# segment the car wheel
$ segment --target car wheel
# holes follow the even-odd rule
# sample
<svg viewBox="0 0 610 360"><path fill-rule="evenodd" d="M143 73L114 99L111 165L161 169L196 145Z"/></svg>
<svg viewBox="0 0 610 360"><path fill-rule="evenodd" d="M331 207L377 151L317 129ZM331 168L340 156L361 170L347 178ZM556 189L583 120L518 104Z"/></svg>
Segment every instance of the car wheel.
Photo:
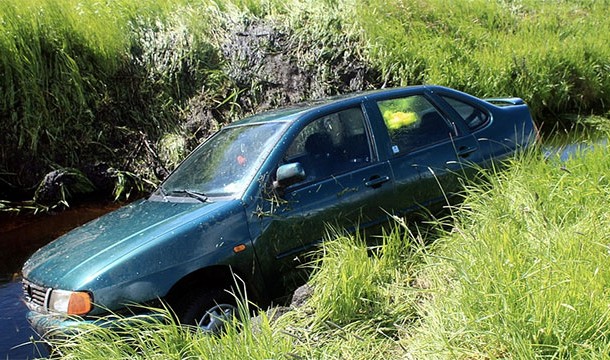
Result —
<svg viewBox="0 0 610 360"><path fill-rule="evenodd" d="M184 298L184 302L176 310L176 314L180 323L190 325L196 326L205 332L218 333L222 331L227 321L230 321L237 314L237 310L234 297L222 289L212 289L205 291L193 291L187 294Z"/></svg>

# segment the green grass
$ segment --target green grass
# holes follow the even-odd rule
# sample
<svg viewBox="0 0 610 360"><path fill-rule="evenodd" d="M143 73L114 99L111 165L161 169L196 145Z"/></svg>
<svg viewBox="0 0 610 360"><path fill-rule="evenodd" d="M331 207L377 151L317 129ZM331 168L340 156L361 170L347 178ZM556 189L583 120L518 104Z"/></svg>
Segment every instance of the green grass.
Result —
<svg viewBox="0 0 610 360"><path fill-rule="evenodd" d="M369 58L381 69L387 81L393 84L434 83L454 87L481 96L514 95L526 99L539 120L553 121L553 116L562 113L605 109L604 97L610 83L607 75L609 50L608 45L610 23L603 14L609 2L555 2L523 1L518 3L499 1L470 1L457 4L441 0L408 2L391 1L383 6L375 3L357 8L352 20L361 31L370 49ZM365 16L372 13L378 16Z"/></svg>
<svg viewBox="0 0 610 360"><path fill-rule="evenodd" d="M563 163L552 156L547 160L531 154L511 164L509 171L500 174L489 173L489 186L470 188L464 208L458 212L452 233L436 242L432 251L440 257L427 260L428 275L438 292L433 301L422 306L422 325L411 344L423 354L440 358L607 358L610 347L610 313L607 305L610 257L607 230L610 226L610 213L607 208L610 192L607 170L610 162L607 145L601 145Z"/></svg>
<svg viewBox="0 0 610 360"><path fill-rule="evenodd" d="M123 1L79 3L65 0L11 1L0 4L0 88L3 94L0 103L1 134L0 167L6 176L4 181L17 187L31 187L32 176L51 167L78 167L100 161L108 161L122 170L135 170L135 165L129 161L135 157L142 160L147 152L139 150L145 142L154 142L161 136L176 129L185 103L201 86L219 84L217 80L207 81L209 74L217 70L219 62L216 52L207 41L204 30L215 23L205 21L208 16L203 3L197 13L187 1ZM124 153L137 152L126 161Z"/></svg>
<svg viewBox="0 0 610 360"><path fill-rule="evenodd" d="M302 89L304 99L364 88L432 83L450 86L480 96L520 96L528 102L538 122L549 126L579 118L565 114L607 116L610 99L610 22L607 16L608 0L548 2L527 0L517 2L480 0L449 2L444 0L388 1L239 0L219 1L214 0L77 2L65 0L4 0L0 5L0 169L2 183L18 188L33 188L49 168L82 166L102 161L156 182L153 166L174 167L176 158L157 157L155 151L183 154L200 141L182 127L198 108L212 113L218 126L262 107L285 103L281 95L268 93L269 85L254 75L238 80L243 59L224 57L223 48L244 25L262 22L282 35L281 48L269 43L271 54L284 54L298 70L312 79ZM186 137L183 149L167 149L167 134ZM350 83L358 73L365 74L363 82Z"/></svg>
<svg viewBox="0 0 610 360"><path fill-rule="evenodd" d="M178 325L168 309L156 309L156 316L144 315L127 319L114 317L111 329L102 320L95 324L79 326L78 333L69 338L55 339L52 355L64 359L97 359L101 357L116 359L184 359L188 358L211 359L269 359L276 358L291 351L290 341L275 328L271 326L270 318L262 312L256 320L244 316L245 321L228 323L223 336L211 336L189 327ZM250 314L243 302L239 307L242 315Z"/></svg>
<svg viewBox="0 0 610 360"><path fill-rule="evenodd" d="M450 217L430 226L408 227L398 219L393 230L384 234L378 246L367 245L360 237L346 236L338 232L320 250L321 260L312 264L316 268L310 282L314 294L304 305L279 316L262 313L258 320L248 319L231 325L226 334L216 337L185 331L172 321L129 323L123 333L135 334L126 338L101 327L91 327L77 337L58 344L64 358L100 358L133 356L141 358L182 358L190 356L202 358L301 359L372 359L385 358L408 359L607 359L610 349L610 312L608 305L610 274L609 212L607 205L610 199L610 153L606 144L598 144L564 162L555 155L544 155L538 148L510 162L503 172L485 171L485 183L467 187L465 202L455 209Z"/></svg>

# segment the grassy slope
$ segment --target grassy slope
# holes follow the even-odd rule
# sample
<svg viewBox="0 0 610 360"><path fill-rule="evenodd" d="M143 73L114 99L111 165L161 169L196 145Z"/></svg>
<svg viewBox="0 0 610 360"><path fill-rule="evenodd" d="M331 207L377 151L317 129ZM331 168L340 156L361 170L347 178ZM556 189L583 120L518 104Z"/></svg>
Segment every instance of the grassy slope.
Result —
<svg viewBox="0 0 610 360"><path fill-rule="evenodd" d="M32 176L56 167L78 167L101 160L152 179L151 162L146 143L159 150L161 165L171 168L185 153L184 142L180 142L180 125L193 113L192 100L227 121L268 101L255 78L241 84L230 69L239 69L239 62L227 63L220 49L237 24L247 24L259 18L282 30L289 48L282 48L303 73L310 73L323 88L322 95L338 92L336 66L343 61L358 59L379 77L370 84L359 85L373 87L435 83L453 87L481 96L521 96L529 102L540 123L554 124L565 114L607 114L610 101L610 22L606 15L608 0L551 2L525 0L517 2L476 0L453 2L442 0L339 1L333 2L306 0L279 1L240 0L216 2L212 0L79 2L64 0L8 0L0 3L0 101L0 181L23 187L31 186ZM303 96L320 96L313 89Z"/></svg>
<svg viewBox="0 0 610 360"><path fill-rule="evenodd" d="M31 186L31 174L51 168L76 166L103 161L127 170L134 170L133 158L142 161L137 149L144 145L143 139L152 138L154 142L177 127L187 99L203 86L215 87L216 81L208 75L218 70L219 61L203 30L215 25L207 19L217 13L205 10L206 2L195 8L188 7L187 1L144 1L76 2L67 0L19 1L0 2L0 88L3 94L0 100L0 180L19 188ZM151 173L138 175L151 177Z"/></svg>
<svg viewBox="0 0 610 360"><path fill-rule="evenodd" d="M608 171L610 156L606 145L600 145L594 150L564 163L555 158L543 159L539 156L528 156L513 163L507 173L491 174L488 187L471 188L468 192L468 200L456 219L453 232L437 242L432 250L439 258L428 258L426 272L439 292L434 300L423 306L426 314L412 344L420 351L440 357L511 358L526 359L547 356L551 358L604 358L608 356L610 329L608 302L609 263L608 230L610 226L610 213L607 208L610 194Z"/></svg>

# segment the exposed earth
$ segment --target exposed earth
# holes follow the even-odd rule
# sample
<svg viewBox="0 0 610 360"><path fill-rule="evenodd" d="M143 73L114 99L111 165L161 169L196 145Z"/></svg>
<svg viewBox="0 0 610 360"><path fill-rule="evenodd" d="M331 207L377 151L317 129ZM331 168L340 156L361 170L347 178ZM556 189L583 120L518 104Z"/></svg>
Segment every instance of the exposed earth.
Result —
<svg viewBox="0 0 610 360"><path fill-rule="evenodd" d="M8 205L0 203L0 208L15 206L15 201L34 200L36 204L52 207L62 202L72 202L84 198L112 198L125 194L133 195L142 191L151 191L151 184L163 180L182 157L223 125L247 115L307 100L368 89L378 86L379 75L365 63L354 49L357 42L345 38L327 39L323 42L299 41L299 35L270 21L246 19L239 23L232 23L225 32L218 51L225 80L236 93L227 95L227 102L218 106L210 97L209 92L202 89L186 100L181 114L176 114L178 131L168 136L146 133L138 128L125 132L115 132L116 137L105 146L113 147L113 156L95 152L96 147L84 146L82 160L76 167L55 162L49 171L43 171L50 167L45 161L32 159L26 165L33 169L25 171L24 164L10 164L19 180L0 174L0 183L4 182L6 186L0 186L0 199L12 200ZM307 34L308 39L315 38L315 34ZM131 105L114 104L118 107ZM184 69L187 73L194 70Z"/></svg>

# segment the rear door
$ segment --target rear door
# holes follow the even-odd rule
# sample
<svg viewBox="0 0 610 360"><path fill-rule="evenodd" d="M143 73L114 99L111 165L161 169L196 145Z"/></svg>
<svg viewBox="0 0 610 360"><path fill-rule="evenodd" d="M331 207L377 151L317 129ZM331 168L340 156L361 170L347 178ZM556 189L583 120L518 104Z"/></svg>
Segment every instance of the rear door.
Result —
<svg viewBox="0 0 610 360"><path fill-rule="evenodd" d="M433 97L423 91L419 93L410 93L406 95L394 95L390 98L376 98L373 106L377 111L377 115L385 126L388 138L386 150L394 175L396 195L392 209L401 213L412 211L419 208L434 209L446 205L451 194L461 190L461 180L471 167L470 159L476 156L479 149L477 140L440 107L435 102ZM420 180L413 183L414 171Z"/></svg>

